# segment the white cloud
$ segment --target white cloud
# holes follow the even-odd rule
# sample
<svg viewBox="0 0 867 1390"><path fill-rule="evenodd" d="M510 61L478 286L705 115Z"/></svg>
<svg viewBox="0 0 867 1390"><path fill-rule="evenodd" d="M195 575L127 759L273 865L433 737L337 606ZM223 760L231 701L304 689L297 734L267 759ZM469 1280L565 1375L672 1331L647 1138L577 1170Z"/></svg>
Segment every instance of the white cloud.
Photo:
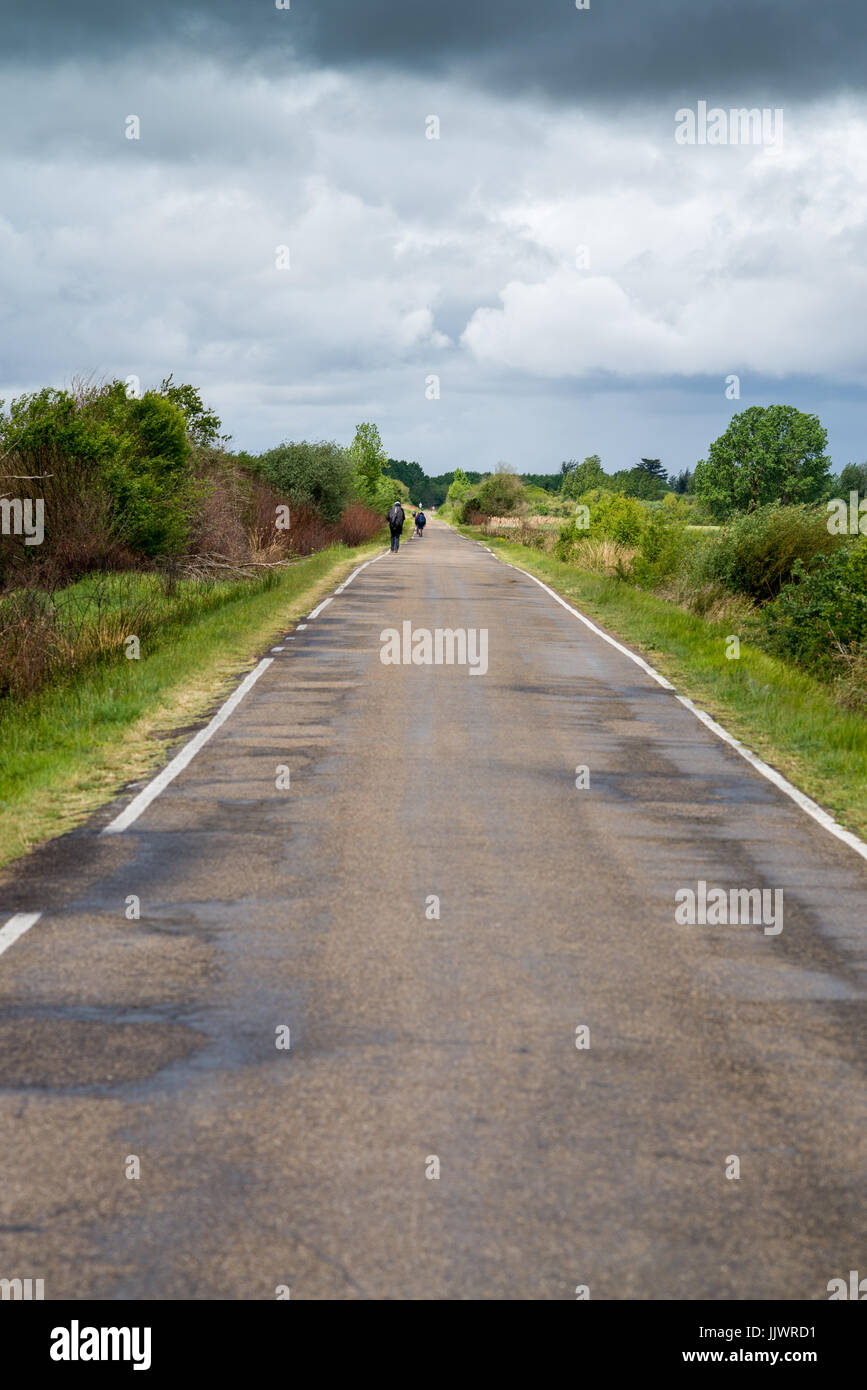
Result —
<svg viewBox="0 0 867 1390"><path fill-rule="evenodd" d="M778 150L677 147L672 111L590 114L479 95L456 81L425 81L292 71L279 81L193 62L181 70L148 71L132 53L123 65L12 74L0 93L0 124L8 134L0 159L0 397L87 371L158 381L167 372L200 385L242 445L259 448L290 432L349 437L358 418L378 418L392 454L423 448L425 466L449 468L457 458L484 468L501 456L542 472L572 453L637 449L686 466L726 422L721 378L731 372L767 378L815 377L864 384L867 358L861 327L867 305L867 104L843 103L786 112L786 144ZM611 419L614 383L637 417L628 431ZM123 139L123 117L131 111L142 115L142 142ZM423 380L433 370L441 377L441 400L426 401ZM441 140L423 137L428 114L441 115ZM668 394L652 408L642 393L651 381ZM275 268L276 247L290 246L291 270ZM656 409L669 439L646 434ZM590 268L576 268L577 245L589 246Z"/></svg>

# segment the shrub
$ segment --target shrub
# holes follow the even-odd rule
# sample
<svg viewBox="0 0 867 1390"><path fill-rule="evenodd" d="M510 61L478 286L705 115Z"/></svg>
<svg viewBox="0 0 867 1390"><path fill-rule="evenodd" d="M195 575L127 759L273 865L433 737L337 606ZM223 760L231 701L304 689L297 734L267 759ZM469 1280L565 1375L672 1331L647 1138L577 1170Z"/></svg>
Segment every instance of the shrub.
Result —
<svg viewBox="0 0 867 1390"><path fill-rule="evenodd" d="M526 501L527 496L526 489L519 478L513 474L505 472L497 472L484 479L478 486L476 494L479 511L487 516L500 516L512 514Z"/></svg>
<svg viewBox="0 0 867 1390"><path fill-rule="evenodd" d="M760 638L769 649L810 668L820 677L829 678L839 671L840 661L867 639L867 540L854 545L841 545L830 554L816 555L809 570L800 560L795 562L792 578L775 599L760 610L755 620Z"/></svg>
<svg viewBox="0 0 867 1390"><path fill-rule="evenodd" d="M638 550L632 562L630 578L641 587L653 588L674 575L680 568L688 545L685 521L672 514L673 509L661 507L651 512L640 538Z"/></svg>
<svg viewBox="0 0 867 1390"><path fill-rule="evenodd" d="M462 524L471 525L478 524L485 520L486 515L482 511L478 493L473 491L457 504L458 519Z"/></svg>
<svg viewBox="0 0 867 1390"><path fill-rule="evenodd" d="M79 573L108 558L113 548L120 547L144 556L176 554L184 547L197 500L184 415L177 405L152 391L139 399L128 397L123 382L116 381L99 386L79 388L76 393L48 388L13 400L8 415L0 415L0 451L9 461L11 474L36 475L22 485L19 495L44 498L46 537L37 554L17 555L19 561L39 568L62 554L67 570L72 562L70 536L91 530L91 540L84 548Z"/></svg>
<svg viewBox="0 0 867 1390"><path fill-rule="evenodd" d="M252 465L291 503L313 507L328 522L336 521L344 507L353 496L353 465L349 454L334 441L286 442L258 456Z"/></svg>
<svg viewBox="0 0 867 1390"><path fill-rule="evenodd" d="M854 643L846 650L840 654L840 673L835 682L835 694L843 706L855 712L867 715L867 642Z"/></svg>
<svg viewBox="0 0 867 1390"><path fill-rule="evenodd" d="M697 587L713 582L760 601L773 599L792 577L799 562L809 569L815 557L832 553L840 544L839 539L828 532L826 512L805 506L783 506L775 503L738 516L708 544L696 553L693 580Z"/></svg>
<svg viewBox="0 0 867 1390"><path fill-rule="evenodd" d="M579 525L583 513L574 514L560 529L555 552L561 559L575 558L575 548L588 538L613 540L624 546L637 547L647 526L647 513L639 500L596 488L582 497L578 505L589 509L589 527Z"/></svg>

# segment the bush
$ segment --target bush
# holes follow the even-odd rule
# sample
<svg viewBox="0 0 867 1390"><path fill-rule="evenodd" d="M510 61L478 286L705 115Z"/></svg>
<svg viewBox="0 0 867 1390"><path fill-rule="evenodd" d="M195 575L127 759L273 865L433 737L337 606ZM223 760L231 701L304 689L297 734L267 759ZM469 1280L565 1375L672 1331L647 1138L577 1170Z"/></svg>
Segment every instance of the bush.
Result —
<svg viewBox="0 0 867 1390"><path fill-rule="evenodd" d="M839 539L828 532L826 512L805 506L783 506L775 503L738 516L697 553L692 579L696 586L715 583L759 601L774 599L792 577L799 562L808 569L816 556L831 554L840 544Z"/></svg>
<svg viewBox="0 0 867 1390"><path fill-rule="evenodd" d="M286 442L260 455L254 461L254 466L289 502L314 508L328 522L334 522L353 495L353 464L348 452L333 441L299 442Z"/></svg>
<svg viewBox="0 0 867 1390"><path fill-rule="evenodd" d="M841 654L841 671L835 683L835 695L844 707L858 713L867 715L867 642L854 644Z"/></svg>
<svg viewBox="0 0 867 1390"><path fill-rule="evenodd" d="M777 598L763 607L754 620L762 644L776 653L809 667L816 674L827 679L839 672L841 663L867 639L867 538L854 545L841 545L830 554L816 555L809 570L801 561L796 561L791 581L783 587Z"/></svg>
<svg viewBox="0 0 867 1390"><path fill-rule="evenodd" d="M70 545L70 536L81 538L82 552L77 573L109 561L113 552L124 550L146 557L176 554L185 546L197 498L184 414L178 406L153 391L139 399L127 397L124 382L116 381L102 385L81 387L75 392L48 388L14 399L7 415L0 414L0 454L5 456L10 473L32 476L17 487L18 496L44 499L46 536L42 546L24 551L16 541L2 546L5 565L35 567L59 566L75 572L77 545Z"/></svg>
<svg viewBox="0 0 867 1390"><path fill-rule="evenodd" d="M524 485L516 475L505 472L497 472L484 479L476 490L477 510L486 516L502 516L511 514L526 502L527 494Z"/></svg>
<svg viewBox="0 0 867 1390"><path fill-rule="evenodd" d="M640 538L638 550L631 564L630 578L641 587L652 589L675 574L680 569L689 543L686 530L686 522L679 517L673 508L660 506L657 510L651 512Z"/></svg>
<svg viewBox="0 0 867 1390"><path fill-rule="evenodd" d="M458 518L461 524L472 525L478 524L486 519L486 514L482 512L480 500L477 492L472 492L461 501L456 503Z"/></svg>
<svg viewBox="0 0 867 1390"><path fill-rule="evenodd" d="M185 547L197 499L184 415L178 406L154 392L146 392L141 399L128 399L122 382L114 383L98 403L96 415L103 413L106 424L115 434L119 445L104 468L121 538L133 550L147 556L179 554Z"/></svg>
<svg viewBox="0 0 867 1390"><path fill-rule="evenodd" d="M647 512L639 500L599 489L595 489L581 497L578 504L579 510L560 529L555 551L559 558L567 560L578 558L576 548L586 539L609 539L625 546L635 547L639 544L647 526ZM579 524L583 517L582 506L589 510L589 527Z"/></svg>

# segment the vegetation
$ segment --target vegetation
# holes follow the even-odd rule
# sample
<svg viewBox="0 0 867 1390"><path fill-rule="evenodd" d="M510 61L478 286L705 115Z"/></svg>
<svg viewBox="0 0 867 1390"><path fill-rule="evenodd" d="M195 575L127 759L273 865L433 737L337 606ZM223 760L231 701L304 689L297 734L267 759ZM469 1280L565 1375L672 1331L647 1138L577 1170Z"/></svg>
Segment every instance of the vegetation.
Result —
<svg viewBox="0 0 867 1390"><path fill-rule="evenodd" d="M850 464L833 478L825 452L826 434L818 419L788 406L753 407L736 416L695 468L667 481L660 459L644 458L632 469L605 475L598 455L562 464L560 501L569 512L560 525L544 523L554 508L538 506L531 489L512 487L512 504L494 512L483 500L498 493L491 478L475 486L456 480L449 492L452 517L461 522L482 524L487 534L507 538L574 568L651 594L700 619L726 624L727 633L784 662L793 675L797 667L825 684L838 707L867 714L867 536L829 525L828 499L867 495L867 464Z"/></svg>
<svg viewBox="0 0 867 1390"><path fill-rule="evenodd" d="M825 453L827 434L816 416L804 414L792 406L775 405L767 407L754 406L733 417L727 431L710 446L708 460L700 460L695 469L695 492L706 504L715 520L725 520L736 511L752 509L775 501L785 504L817 501L825 496L830 463Z"/></svg>
<svg viewBox="0 0 867 1390"><path fill-rule="evenodd" d="M65 622L86 634L90 658L64 671L56 668L53 679L28 693L0 700L0 863L9 861L45 837L67 830L129 782L146 776L178 742L186 740L190 724L208 715L255 659L374 545L358 547L332 546L284 568L270 569L262 580L199 589L182 581L174 597L164 594L159 575L88 576L67 595ZM126 629L126 612L137 602L142 619L140 659L131 660L106 636ZM97 611L91 600L94 586L102 590Z"/></svg>
<svg viewBox="0 0 867 1390"><path fill-rule="evenodd" d="M0 411L0 453L4 527L0 539L0 734L7 759L20 755L21 785L13 760L0 766L0 808L18 807L30 777L42 778L41 743L62 761L67 731L71 749L86 745L98 716L122 733L154 709L176 674L192 678L197 633L203 635L202 659L216 661L222 635L262 632L303 589L301 574L314 583L345 556L376 538L392 500L444 507L446 516L533 551L532 565L554 568L559 584L606 601L629 625L640 613L654 644L666 630L678 634L682 654L704 653L689 669L737 715L743 701L756 716L742 673L758 671L770 690L789 682L788 706L810 706L800 726L806 744L815 711L835 709L845 731L861 730L867 713L867 536L829 525L827 499L867 499L867 464L851 463L833 478L819 419L787 406L752 407L734 418L695 468L667 478L661 459L649 457L609 475L597 453L562 463L559 473L516 474L504 464L488 474L458 468L431 480L416 462L387 459L376 424L361 422L348 448L332 440L286 441L258 455L232 451L218 417L193 386L168 378L140 395L119 381L29 392ZM45 508L44 539L32 545L24 528L9 526L11 496ZM719 663L720 634L738 637L750 660ZM47 712L58 722L59 745L52 741ZM319 553L330 558L319 567L303 559ZM150 692L143 704L127 696L138 689ZM714 650L712 680L705 656Z"/></svg>
<svg viewBox="0 0 867 1390"><path fill-rule="evenodd" d="M377 534L399 484L383 475L384 454L375 425L361 425L349 450L331 442L288 442L257 457L229 452L218 416L204 404L196 387L167 378L155 389L134 395L123 382L76 383L71 390L44 389L18 398L0 416L0 452L5 470L0 492L14 495L17 505L44 506L44 538L31 545L23 528L6 525L0 538L0 699L19 697L97 661L115 656L130 635L138 638L234 602L243 591L267 591L273 572L296 563L300 557L336 544L360 545Z"/></svg>

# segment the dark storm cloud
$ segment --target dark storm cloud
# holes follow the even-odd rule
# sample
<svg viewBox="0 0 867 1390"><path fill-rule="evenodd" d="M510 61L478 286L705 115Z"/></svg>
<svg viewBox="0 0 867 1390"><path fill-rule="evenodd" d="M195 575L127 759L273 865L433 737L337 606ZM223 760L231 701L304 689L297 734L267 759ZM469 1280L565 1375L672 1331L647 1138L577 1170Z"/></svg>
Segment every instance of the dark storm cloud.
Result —
<svg viewBox="0 0 867 1390"><path fill-rule="evenodd" d="M577 10L571 0L292 0L290 9L278 10L272 0L199 0L178 4L176 0L47 0L25 7L6 0L1 50L6 60L48 61L176 48L215 55L226 63L253 63L271 72L295 51L300 58L338 67L366 66L433 75L455 72L498 92L538 91L560 100L706 95L713 99L815 97L842 88L861 90L867 57L867 4L859 0L590 0L590 10Z"/></svg>

